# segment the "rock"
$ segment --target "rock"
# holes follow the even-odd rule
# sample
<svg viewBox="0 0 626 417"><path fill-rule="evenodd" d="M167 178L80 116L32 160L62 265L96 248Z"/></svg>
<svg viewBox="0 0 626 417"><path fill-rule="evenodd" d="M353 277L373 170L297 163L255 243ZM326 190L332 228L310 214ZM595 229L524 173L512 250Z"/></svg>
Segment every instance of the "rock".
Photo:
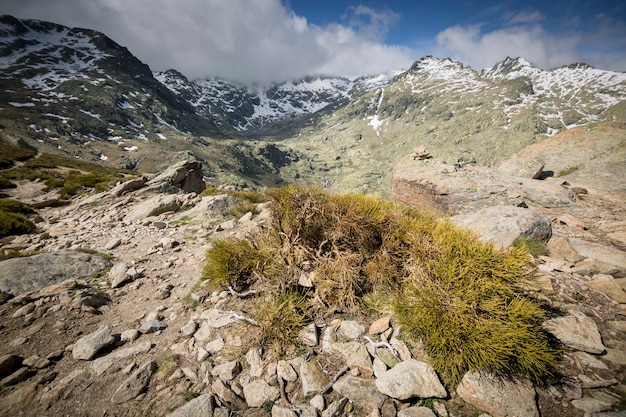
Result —
<svg viewBox="0 0 626 417"><path fill-rule="evenodd" d="M161 191L169 191L173 187L180 189L187 193L200 193L207 187L203 180L202 163L198 161L181 161L171 166L151 180L147 182L147 186L151 188L155 188Z"/></svg>
<svg viewBox="0 0 626 417"><path fill-rule="evenodd" d="M403 400L416 397L423 398L437 397L438 398L445 398L447 393L433 369L429 364L412 359L410 359L399 363L376 380L376 385L380 392L396 399Z"/></svg>
<svg viewBox="0 0 626 417"><path fill-rule="evenodd" d="M402 158L396 162L393 169L391 185L391 199L424 209L431 208L452 214L468 213L482 208L496 206L518 206L531 205L548 208L561 207L576 207L575 194L561 186L561 181L539 181L528 178L514 177L487 167L467 165L461 169L432 160L417 162L410 158Z"/></svg>
<svg viewBox="0 0 626 417"><path fill-rule="evenodd" d="M111 402L114 404L121 404L137 397L148 387L152 375L157 368L156 362L151 360L143 365L120 385L111 398Z"/></svg>
<svg viewBox="0 0 626 417"><path fill-rule="evenodd" d="M45 405L49 406L56 402L67 393L69 387L73 385L77 381L82 378L89 375L87 371L83 369L76 369L66 376L60 380L55 382L55 383L50 390L45 392L41 395L40 402Z"/></svg>
<svg viewBox="0 0 626 417"><path fill-rule="evenodd" d="M253 378L260 378L263 374L263 364L261 356L261 348L251 348L246 354L246 360L249 366L249 370L250 374Z"/></svg>
<svg viewBox="0 0 626 417"><path fill-rule="evenodd" d="M385 316L380 318L371 324L368 330L368 334L372 335L376 335L385 332L390 326L390 322L391 316Z"/></svg>
<svg viewBox="0 0 626 417"><path fill-rule="evenodd" d="M102 326L96 331L78 340L74 345L72 351L72 355L75 360L90 360L102 349L114 343L115 341L115 337L111 335L112 327L107 325Z"/></svg>
<svg viewBox="0 0 626 417"><path fill-rule="evenodd" d="M131 342L139 338L140 334L140 332L136 329L130 329L123 331L120 336L120 340L123 342Z"/></svg>
<svg viewBox="0 0 626 417"><path fill-rule="evenodd" d="M376 385L373 379L367 379L350 376L348 375L338 380L333 386L333 390L342 396L348 398L353 404L362 409L367 413L369 413L382 407L387 397L377 390Z"/></svg>
<svg viewBox="0 0 626 417"><path fill-rule="evenodd" d="M318 331L316 324L312 323L300 330L299 335L301 341L304 345L309 347L313 347L317 346L319 342Z"/></svg>
<svg viewBox="0 0 626 417"><path fill-rule="evenodd" d="M540 156L538 157L530 158L523 160L513 157L500 163L497 168L498 171L512 176L535 179L540 179L544 174L545 160Z"/></svg>
<svg viewBox="0 0 626 417"><path fill-rule="evenodd" d="M16 318L21 317L31 313L35 310L36 307L34 303L29 303L25 305L16 310L11 317Z"/></svg>
<svg viewBox="0 0 626 417"><path fill-rule="evenodd" d="M7 354L0 357L0 378L4 378L14 372L21 367L22 360L23 359L19 356L11 354Z"/></svg>
<svg viewBox="0 0 626 417"><path fill-rule="evenodd" d="M64 250L50 253L45 253L28 257L21 257L0 261L0 291L13 295L37 291L54 284L58 284L66 280L80 278L101 272L109 265L108 261L100 256L76 251Z"/></svg>
<svg viewBox="0 0 626 417"><path fill-rule="evenodd" d="M570 227L585 230L587 229L586 225L582 222L570 214L566 213L559 216L557 220L561 223L565 224Z"/></svg>
<svg viewBox="0 0 626 417"><path fill-rule="evenodd" d="M607 394L600 392L593 392L590 396L586 396L580 399L575 400L571 401L572 406L587 413L598 413L612 409L614 405L618 403L619 399Z"/></svg>
<svg viewBox="0 0 626 417"><path fill-rule="evenodd" d="M125 263L119 263L114 265L109 272L109 280L111 284L111 288L117 288L130 281L132 279L127 275L128 267Z"/></svg>
<svg viewBox="0 0 626 417"><path fill-rule="evenodd" d="M563 237L556 236L552 236L552 237L547 244L547 248L552 257L557 257L571 263L575 263L580 261L584 259L572 246L567 238Z"/></svg>
<svg viewBox="0 0 626 417"><path fill-rule="evenodd" d="M568 316L551 319L545 322L543 326L566 346L579 350L594 354L602 354L605 350L600 334L594 321L582 313L574 311Z"/></svg>
<svg viewBox="0 0 626 417"><path fill-rule="evenodd" d="M297 380L298 376L291 364L284 360L280 360L277 365L277 376L285 381L290 382L294 382Z"/></svg>
<svg viewBox="0 0 626 417"><path fill-rule="evenodd" d="M626 365L626 343L615 340L607 340L606 345L607 345L606 354L602 358L607 361L619 366L622 365Z"/></svg>
<svg viewBox="0 0 626 417"><path fill-rule="evenodd" d="M180 329L180 333L184 336L186 337L190 336L194 334L198 328L198 324L195 320L190 320L187 324Z"/></svg>
<svg viewBox="0 0 626 417"><path fill-rule="evenodd" d="M329 383L329 379L324 373L319 363L315 358L302 363L300 369L300 377L302 385L302 395L306 397L317 393Z"/></svg>
<svg viewBox="0 0 626 417"><path fill-rule="evenodd" d="M459 227L470 229L478 234L483 241L494 243L497 248L509 248L517 237L530 238L542 242L546 242L550 239L552 232L550 221L548 217L536 211L519 207L505 206L496 206L482 209L472 213L454 216L449 219Z"/></svg>
<svg viewBox="0 0 626 417"><path fill-rule="evenodd" d="M396 407L395 400L391 399L392 398L387 398L383 404L380 410L380 413L381 417L397 417L397 411Z"/></svg>
<svg viewBox="0 0 626 417"><path fill-rule="evenodd" d="M482 374L475 372L468 372L463 378L456 390L457 394L465 401L478 409L489 413L494 417L505 417L509 416L524 417L539 417L539 411L536 402L536 393L532 384L528 381L519 381L513 382L500 380L490 375Z"/></svg>
<svg viewBox="0 0 626 417"><path fill-rule="evenodd" d="M211 371L212 375L219 378L223 381L229 381L235 378L236 375L240 372L241 368L239 362L235 360L236 361L231 361L220 364L215 366Z"/></svg>
<svg viewBox="0 0 626 417"><path fill-rule="evenodd" d="M205 321L200 326L194 333L193 336L196 341L202 343L207 341L213 336L214 332L214 327L212 327L210 323ZM206 350L210 351L209 349Z"/></svg>
<svg viewBox="0 0 626 417"><path fill-rule="evenodd" d="M219 336L219 337L206 344L205 348L208 352L212 354L216 354L223 350L225 346L225 342L221 336Z"/></svg>
<svg viewBox="0 0 626 417"><path fill-rule="evenodd" d="M203 394L191 400L171 413L166 416L168 417L212 417L214 413L214 403L213 396L209 394Z"/></svg>
<svg viewBox="0 0 626 417"><path fill-rule="evenodd" d="M279 390L271 386L263 380L259 379L258 380L254 380L243 386L243 391L245 400L249 407L261 407L268 401L273 401L279 397Z"/></svg>
<svg viewBox="0 0 626 417"><path fill-rule="evenodd" d="M367 350L366 346L358 342L354 341L353 342L339 343L335 343L332 345L333 351L340 353L345 357L348 366L355 366L370 369L372 368L372 360Z"/></svg>
<svg viewBox="0 0 626 417"><path fill-rule="evenodd" d="M316 410L323 411L325 408L325 399L323 395L319 394L317 394L309 401L310 405L316 409Z"/></svg>
<svg viewBox="0 0 626 417"><path fill-rule="evenodd" d="M622 277L626 276L626 257L624 252L615 248L606 246L596 243L574 238L569 238L570 242L573 248L582 256L591 260L592 260L613 266L618 270L614 273L601 271L599 270L598 272L612 275L616 277Z"/></svg>
<svg viewBox="0 0 626 417"><path fill-rule="evenodd" d="M365 333L365 327L355 321L349 320L344 320L341 324L338 329L338 335L350 340L355 340L361 338Z"/></svg>
<svg viewBox="0 0 626 417"><path fill-rule="evenodd" d="M613 300L618 303L626 303L626 293L623 289L615 280L612 276L603 274L599 274L595 276L593 280L585 281L587 286L596 290L606 295Z"/></svg>
<svg viewBox="0 0 626 417"><path fill-rule="evenodd" d="M281 406L277 405L274 405L271 410L271 416L274 417L298 417L298 414L291 408Z"/></svg>
<svg viewBox="0 0 626 417"><path fill-rule="evenodd" d="M339 417L342 413L345 407L349 400L345 397L331 403L322 413L322 417Z"/></svg>
<svg viewBox="0 0 626 417"><path fill-rule="evenodd" d="M396 417L436 417L435 413L431 409L427 407L421 406L412 406L399 410Z"/></svg>
<svg viewBox="0 0 626 417"><path fill-rule="evenodd" d="M127 213L123 220L126 223L133 223L151 216L156 216L169 211L178 211L182 204L178 197L175 195L164 195L160 194L138 204L131 210Z"/></svg>
<svg viewBox="0 0 626 417"><path fill-rule="evenodd" d="M21 415L26 407L33 402L37 395L38 384L36 382L32 383L29 383L10 392L4 393L2 397L0 397L0 417L9 417Z"/></svg>
<svg viewBox="0 0 626 417"><path fill-rule="evenodd" d="M111 250L117 248L121 243L122 242L120 238L114 238L110 240L109 240L105 246L105 250Z"/></svg>
<svg viewBox="0 0 626 417"><path fill-rule="evenodd" d="M43 358L37 355L33 355L23 360L23 365L33 368L38 369L42 369L47 367L51 365L52 363L49 359Z"/></svg>
<svg viewBox="0 0 626 417"><path fill-rule="evenodd" d="M236 410L243 410L247 408L247 405L245 401L237 395L234 391L224 384L221 379L215 379L211 386L211 390L220 400L222 402L227 404L231 407Z"/></svg>
<svg viewBox="0 0 626 417"><path fill-rule="evenodd" d="M237 319L230 314L221 311L217 309L209 309L202 312L201 317L204 321L205 319L209 325L214 328L220 328L228 326L232 324L237 323Z"/></svg>
<svg viewBox="0 0 626 417"><path fill-rule="evenodd" d="M143 176L142 178L131 180L117 185L109 192L112 196L117 197L121 196L129 192L138 190L144 187L147 181Z"/></svg>
<svg viewBox="0 0 626 417"><path fill-rule="evenodd" d="M18 369L9 375L0 380L0 387L14 385L19 383L23 381L29 377L32 372L28 367L23 367Z"/></svg>
<svg viewBox="0 0 626 417"><path fill-rule="evenodd" d="M162 321L158 320L148 320L140 327L139 331L144 334L153 333L167 328L167 324Z"/></svg>

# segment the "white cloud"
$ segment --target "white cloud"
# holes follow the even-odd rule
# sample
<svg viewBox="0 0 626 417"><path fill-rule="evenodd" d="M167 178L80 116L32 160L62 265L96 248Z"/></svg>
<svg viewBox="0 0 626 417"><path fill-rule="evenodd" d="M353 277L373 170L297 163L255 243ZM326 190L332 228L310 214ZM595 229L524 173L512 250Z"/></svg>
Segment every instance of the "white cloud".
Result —
<svg viewBox="0 0 626 417"><path fill-rule="evenodd" d="M571 19L559 28L544 25L545 16L534 9L528 10L504 13L500 22L501 28L485 31L482 24L470 26L455 26L445 29L436 36L437 45L437 55L450 57L478 69L490 67L507 57L523 57L539 68L550 69L577 62L584 62L598 68L620 71L626 70L626 56L622 53L626 48L626 30L623 23L603 15L595 16L584 32L578 19Z"/></svg>
<svg viewBox="0 0 626 417"><path fill-rule="evenodd" d="M2 12L20 17L46 20L72 27L84 27L101 31L129 50L154 70L177 69L191 79L215 76L248 83L266 83L316 74L355 76L408 67L414 59L406 47L384 45L381 40L385 32L397 16L391 12L377 12L372 9L359 7L352 10L347 24L332 24L322 27L311 24L285 7L280 0L140 0L54 0L7 0Z"/></svg>

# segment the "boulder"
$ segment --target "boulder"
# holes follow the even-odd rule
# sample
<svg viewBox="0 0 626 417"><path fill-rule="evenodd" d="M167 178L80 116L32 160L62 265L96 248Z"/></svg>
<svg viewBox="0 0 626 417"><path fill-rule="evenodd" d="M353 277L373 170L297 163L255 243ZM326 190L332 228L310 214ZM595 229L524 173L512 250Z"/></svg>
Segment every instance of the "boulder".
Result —
<svg viewBox="0 0 626 417"><path fill-rule="evenodd" d="M115 342L115 337L111 335L112 327L107 325L102 326L96 331L78 340L73 346L72 353L73 358L77 360L91 360L99 351Z"/></svg>
<svg viewBox="0 0 626 417"><path fill-rule="evenodd" d="M336 382L332 387L334 391L347 398L355 405L369 414L371 412L380 408L387 398L387 397L377 390L376 385L373 379L360 378L347 375Z"/></svg>
<svg viewBox="0 0 626 417"><path fill-rule="evenodd" d="M243 386L243 391L245 400L249 407L262 407L267 402L276 400L280 394L278 389L269 385L267 382L261 379L257 379Z"/></svg>
<svg viewBox="0 0 626 417"><path fill-rule="evenodd" d="M490 414L494 417L505 417L509 416L524 417L539 417L539 412L536 401L536 393L532 384L528 381L508 381L499 379L491 375L478 373L471 371L465 375L456 390L457 394L465 401L478 409L486 412Z"/></svg>
<svg viewBox="0 0 626 417"><path fill-rule="evenodd" d="M127 213L123 220L125 223L132 223L144 219L151 216L155 216L170 211L178 211L182 205L182 203L176 195L164 195L160 194L138 204L131 210Z"/></svg>
<svg viewBox="0 0 626 417"><path fill-rule="evenodd" d="M581 312L572 311L569 316L553 318L544 323L544 328L551 333L565 345L571 348L594 354L600 354L605 351L605 347L602 342L601 336L594 321Z"/></svg>
<svg viewBox="0 0 626 417"><path fill-rule="evenodd" d="M117 185L109 191L112 196L118 197L130 192L138 190L144 187L147 181L148 180L144 177L135 179L124 182Z"/></svg>
<svg viewBox="0 0 626 417"><path fill-rule="evenodd" d="M511 176L506 173L493 170L487 167L468 165L460 169L435 160L416 161L411 158L402 158L393 167L391 190L391 199L423 209L435 209L451 214L458 214L475 211L482 208L501 205L516 206L532 206L549 208L564 207L577 207L575 193L561 186L561 181L551 178L542 181Z"/></svg>
<svg viewBox="0 0 626 417"><path fill-rule="evenodd" d="M380 377L376 379L376 385L379 391L395 399L404 400L417 397L420 398L428 398L432 397L445 398L447 393L435 372L429 364L412 359L410 359L399 363Z"/></svg>
<svg viewBox="0 0 626 417"><path fill-rule="evenodd" d="M302 384L302 396L308 396L317 393L329 383L329 380L323 371L318 361L314 359L302 363L300 369L300 376Z"/></svg>
<svg viewBox="0 0 626 417"><path fill-rule="evenodd" d="M493 242L496 247L502 249L509 247L517 237L530 238L542 242L547 242L552 234L550 219L546 216L534 210L525 208L509 206L496 206L484 208L474 212L450 217L450 219L455 225L472 230L478 234L483 241Z"/></svg>
<svg viewBox="0 0 626 417"><path fill-rule="evenodd" d="M60 283L65 280L86 277L103 271L110 263L104 258L97 255L68 250L49 253L45 253L28 257L13 258L0 262L0 291L13 295L18 295L24 293L38 291L51 285Z"/></svg>
<svg viewBox="0 0 626 417"><path fill-rule="evenodd" d="M202 163L198 161L181 161L169 167L164 171L149 181L146 185L151 188L155 188L161 191L169 191L173 188L182 190L187 193L195 192L200 193L207 187L203 180Z"/></svg>
<svg viewBox="0 0 626 417"><path fill-rule="evenodd" d="M167 417L212 417L214 411L213 396L209 394L202 394L167 415Z"/></svg>
<svg viewBox="0 0 626 417"><path fill-rule="evenodd" d="M157 369L157 365L155 361L149 361L143 365L120 385L111 398L111 402L114 404L121 404L135 398L145 391L155 370Z"/></svg>

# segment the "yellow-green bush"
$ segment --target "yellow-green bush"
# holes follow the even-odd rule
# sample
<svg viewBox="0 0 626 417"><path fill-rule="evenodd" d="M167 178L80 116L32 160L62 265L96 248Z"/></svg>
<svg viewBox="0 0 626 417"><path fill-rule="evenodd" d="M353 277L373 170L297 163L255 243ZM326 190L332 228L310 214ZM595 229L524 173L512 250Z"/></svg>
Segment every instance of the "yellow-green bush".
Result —
<svg viewBox="0 0 626 417"><path fill-rule="evenodd" d="M28 233L35 229L35 225L26 216L26 214L31 214L35 212L31 206L18 201L7 199L0 199L0 237L23 234Z"/></svg>
<svg viewBox="0 0 626 417"><path fill-rule="evenodd" d="M261 338L261 344L272 344L276 338L282 344L297 340L296 329L331 310L362 316L373 310L393 311L407 337L424 340L434 367L450 385L455 385L467 370L487 371L502 375L523 375L538 379L552 371L558 355L549 345L541 326L543 315L539 306L523 294L521 286L533 277L533 266L524 246L506 251L496 250L493 245L480 242L476 236L430 214L389 202L360 195L331 195L318 188L292 186L267 191L271 219L265 233L246 239L231 238L217 242L208 250L204 276L215 287L231 286L238 291L257 290L264 297L247 305L267 337ZM302 278L311 282L312 287L298 285ZM280 331L289 335L281 339Z"/></svg>

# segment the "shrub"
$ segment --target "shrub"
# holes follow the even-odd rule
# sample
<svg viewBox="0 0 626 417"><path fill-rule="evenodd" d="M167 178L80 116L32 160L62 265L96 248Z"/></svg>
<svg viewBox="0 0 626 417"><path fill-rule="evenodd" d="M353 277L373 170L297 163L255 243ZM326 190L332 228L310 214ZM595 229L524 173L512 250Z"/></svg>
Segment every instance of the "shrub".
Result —
<svg viewBox="0 0 626 417"><path fill-rule="evenodd" d="M0 211L5 211L14 213L27 214L32 214L36 211L30 206L26 204L19 201L7 199L0 199Z"/></svg>
<svg viewBox="0 0 626 417"><path fill-rule="evenodd" d="M548 250L545 244L541 242L531 238L522 237L518 237L513 241L513 246L523 248L534 257L543 256L548 255Z"/></svg>
<svg viewBox="0 0 626 417"><path fill-rule="evenodd" d="M0 189L16 188L18 186L9 180L3 177L0 177Z"/></svg>
<svg viewBox="0 0 626 417"><path fill-rule="evenodd" d="M20 161L24 161L29 159L33 157L37 152L29 149L22 148L5 144L0 144L0 169L11 167L15 162Z"/></svg>
<svg viewBox="0 0 626 417"><path fill-rule="evenodd" d="M492 244L482 243L468 232L456 228L447 222L440 222L429 235L427 245L432 247L427 256L418 255L416 261L417 267L405 282L394 303L394 310L399 321L410 335L424 340L434 368L454 387L468 370L491 372L500 376L526 375L537 381L554 370L558 353L550 347L547 337L541 328L544 315L539 305L524 297L518 286L533 278L525 249L513 248L505 252L495 250Z"/></svg>
<svg viewBox="0 0 626 417"><path fill-rule="evenodd" d="M0 210L0 237L23 234L29 233L35 229L35 225L27 217L22 214Z"/></svg>
<svg viewBox="0 0 626 417"><path fill-rule="evenodd" d="M318 188L291 186L267 191L271 219L265 232L245 239L233 238L215 242L208 252L203 278L215 287L231 286L237 291L252 289L263 298L237 298L259 325L259 344L284 351L285 345L296 340L299 328L330 311L362 315L369 311L392 311L408 337L423 340L434 367L450 385L456 385L467 370L488 371L500 375L525 375L537 380L553 371L557 357L541 327L543 316L540 307L524 295L521 286L534 278L533 267L524 246L500 252L491 244L480 242L476 236L430 214L389 202L360 195L330 195ZM300 285L302 279L311 283Z"/></svg>

